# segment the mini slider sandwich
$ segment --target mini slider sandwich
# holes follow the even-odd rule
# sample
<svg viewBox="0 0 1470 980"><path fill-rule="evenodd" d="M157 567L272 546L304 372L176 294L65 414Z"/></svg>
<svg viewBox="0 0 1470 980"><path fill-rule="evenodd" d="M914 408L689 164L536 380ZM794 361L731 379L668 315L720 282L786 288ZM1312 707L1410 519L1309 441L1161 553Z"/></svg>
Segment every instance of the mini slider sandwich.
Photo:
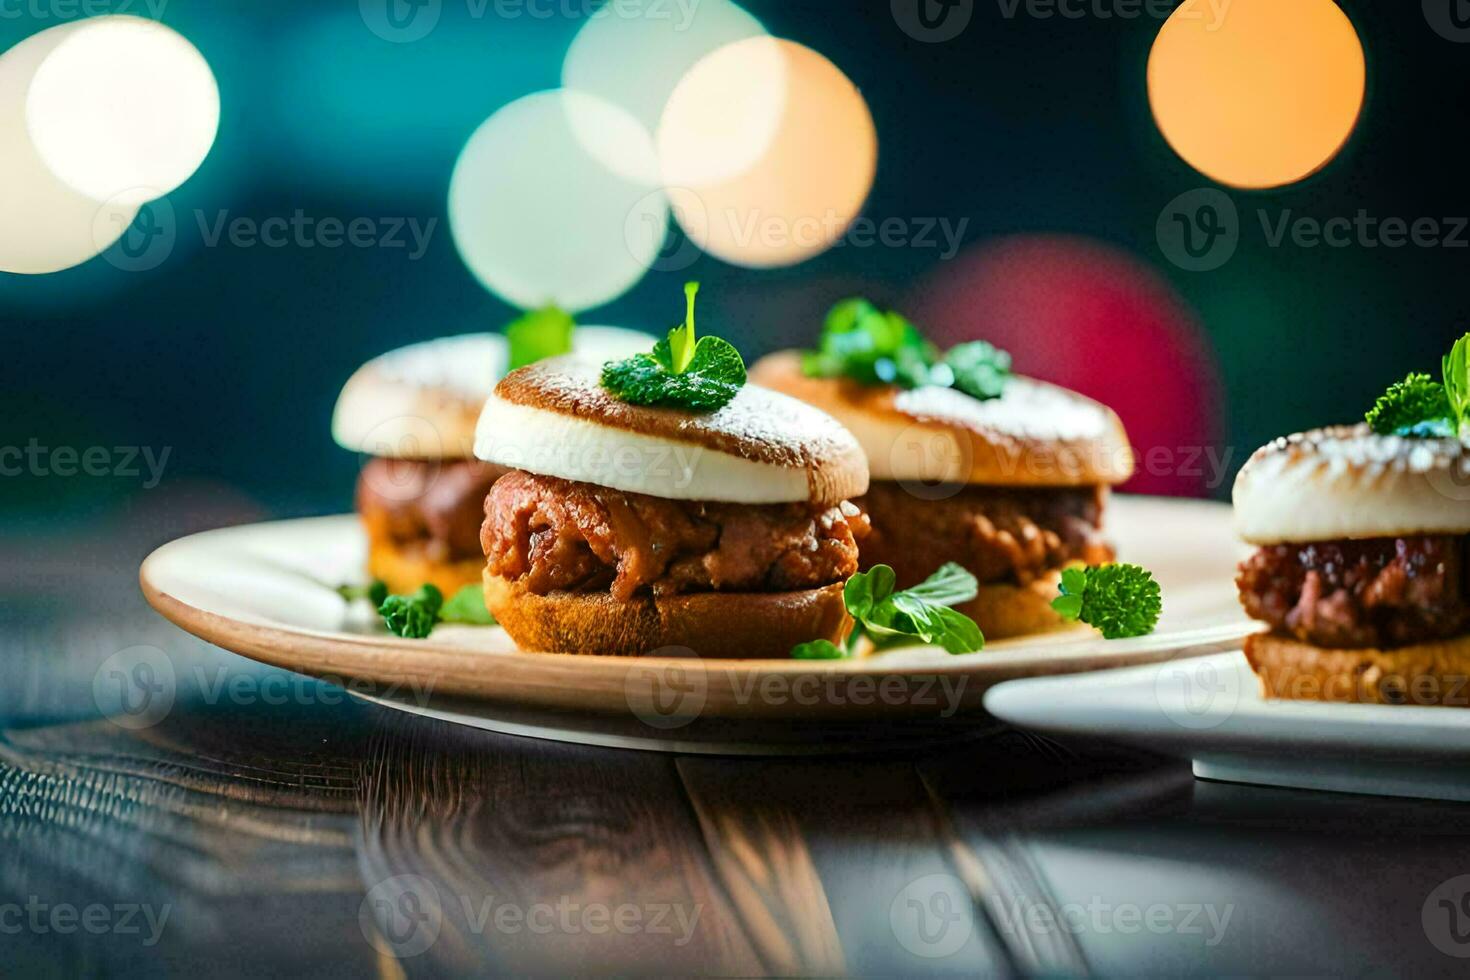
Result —
<svg viewBox="0 0 1470 980"><path fill-rule="evenodd" d="M858 568L857 540L867 524L848 500L867 490L868 471L858 443L832 418L793 399L745 384L745 367L732 346L716 337L694 338L692 283L687 320L649 353L603 365L572 357L554 359L511 373L497 385L481 416L476 452L483 462L512 470L487 495L483 529L486 605L519 646L526 650L632 656L683 649L704 658L787 657L794 646L816 640L840 641L851 625L843 601L843 584Z"/></svg>
<svg viewBox="0 0 1470 980"><path fill-rule="evenodd" d="M1470 440L1470 378L1466 372L1469 335L1446 361L1446 385L1417 374L1390 389L1363 425L1322 429L1280 439L1258 451L1240 472L1233 491L1237 522L1242 538L1260 549L1241 566L1237 581L1245 611L1270 629L1247 640L1246 654L1268 697L1302 700L1457 706L1470 706Z"/></svg>
<svg viewBox="0 0 1470 980"><path fill-rule="evenodd" d="M476 423L485 398L517 357L530 359L546 341L546 310L512 324L507 336L485 333L430 340L381 355L354 372L339 396L332 423L334 439L341 447L368 457L359 474L354 500L368 539L368 573L395 593L409 593L429 583L447 596L482 579L483 560L478 538L485 496L504 470L473 458ZM608 327L583 327L571 332L571 320L563 314L551 332L564 334L553 348L571 346L597 357L611 357L646 348L651 339L643 333Z"/></svg>
<svg viewBox="0 0 1470 980"><path fill-rule="evenodd" d="M882 563L896 570L899 588L911 587L949 561L973 572L980 586L976 599L954 607L974 619L990 639L1034 633L1063 622L1052 606L1064 566L1111 563L1115 553L1101 531L1109 488L1132 475L1133 456L1120 420L1110 409L1066 389L1011 374L1009 356L982 342L963 344L941 356L903 317L862 300L848 300L831 311L818 351L773 353L752 367L751 380L824 410L853 432L866 453L873 481L867 495L853 502L871 520L872 532L860 545L863 570Z"/></svg>

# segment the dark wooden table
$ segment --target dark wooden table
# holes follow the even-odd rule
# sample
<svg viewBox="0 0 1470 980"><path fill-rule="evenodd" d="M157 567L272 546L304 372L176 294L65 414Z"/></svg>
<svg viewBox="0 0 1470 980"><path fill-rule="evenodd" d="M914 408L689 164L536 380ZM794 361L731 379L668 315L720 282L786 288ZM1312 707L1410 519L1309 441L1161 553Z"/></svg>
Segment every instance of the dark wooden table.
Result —
<svg viewBox="0 0 1470 980"><path fill-rule="evenodd" d="M337 689L261 667L181 634L145 608L132 580L138 559L165 534L145 520L113 534L13 538L5 545L0 702L0 975L408 976L454 974L1311 976L1465 976L1470 960L1470 901L1451 879L1470 874L1470 807L1197 783L1184 765L1097 744L1062 743L1010 730L922 755L792 761L686 757L597 749L469 731L349 700ZM140 645L162 649L176 670L178 696L159 723L133 730L101 717L94 689L100 666L117 651Z"/></svg>

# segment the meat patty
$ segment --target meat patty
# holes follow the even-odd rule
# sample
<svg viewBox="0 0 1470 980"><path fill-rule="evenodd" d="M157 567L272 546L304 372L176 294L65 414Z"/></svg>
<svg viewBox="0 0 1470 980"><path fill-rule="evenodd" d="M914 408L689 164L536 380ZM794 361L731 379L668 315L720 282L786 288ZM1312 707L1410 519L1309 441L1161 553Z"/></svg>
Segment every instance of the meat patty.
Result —
<svg viewBox="0 0 1470 980"><path fill-rule="evenodd" d="M900 589L919 584L943 563L954 561L972 572L981 584L1027 584L1075 561L1097 565L1113 560L1114 552L1100 532L1107 491L1102 487L1068 488L1006 488L970 485L929 488L921 497L897 482L874 481L865 497L854 501L872 522L872 532L862 544L861 559L863 569L882 563L894 568Z"/></svg>
<svg viewBox="0 0 1470 980"><path fill-rule="evenodd" d="M496 480L509 471L501 467L474 460L424 461L373 458L362 468L357 485L356 505L371 540L385 540L402 550L418 551L434 562L451 562L481 558L479 534L485 498Z"/></svg>
<svg viewBox="0 0 1470 980"><path fill-rule="evenodd" d="M1389 648L1452 638L1470 631L1470 583L1465 572L1470 565L1470 536L1417 536L1413 537L1277 545L1263 548L1240 566L1237 583L1246 612L1280 632L1325 648Z"/></svg>
<svg viewBox="0 0 1470 980"><path fill-rule="evenodd" d="M857 538L866 532L867 523L850 503L830 508L802 504L752 505L670 500L516 471L498 481L486 499L481 541L491 574L522 583L532 593L608 591L621 602L642 594L662 596L702 592L783 592L821 587L843 580L857 571Z"/></svg>

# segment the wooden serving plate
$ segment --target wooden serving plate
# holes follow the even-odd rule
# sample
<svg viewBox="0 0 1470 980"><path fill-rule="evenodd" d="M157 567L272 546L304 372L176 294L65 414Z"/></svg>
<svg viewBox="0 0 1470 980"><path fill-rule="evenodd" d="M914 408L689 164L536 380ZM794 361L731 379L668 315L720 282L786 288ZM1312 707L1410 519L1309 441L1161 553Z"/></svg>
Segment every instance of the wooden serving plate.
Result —
<svg viewBox="0 0 1470 980"><path fill-rule="evenodd" d="M685 751L750 750L783 742L801 751L811 748L813 724L828 736L835 726L856 726L835 741L871 743L885 725L920 725L925 737L939 737L980 715L985 691L1008 679L1089 671L1228 650L1253 628L1239 610L1231 578L1243 551L1231 531L1229 507L1204 502L1118 497L1109 515L1109 529L1125 559L1151 567L1164 589L1164 618L1153 636L1108 642L1085 626L991 643L980 653L954 657L937 648L917 647L849 661L719 660L522 653L500 628L440 625L426 641L388 636L366 603L344 604L334 587L361 580L365 546L355 518L346 516L249 525L192 535L159 548L141 565L143 594L158 612L193 635L257 661L337 682L361 697L424 714L517 733L641 747L644 741Z"/></svg>

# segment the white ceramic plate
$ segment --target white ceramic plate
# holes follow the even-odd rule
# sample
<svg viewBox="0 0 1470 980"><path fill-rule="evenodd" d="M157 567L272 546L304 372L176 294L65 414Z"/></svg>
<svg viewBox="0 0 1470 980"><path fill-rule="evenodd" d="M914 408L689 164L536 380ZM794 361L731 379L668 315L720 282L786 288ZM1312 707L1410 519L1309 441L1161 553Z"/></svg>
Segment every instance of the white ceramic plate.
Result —
<svg viewBox="0 0 1470 980"><path fill-rule="evenodd" d="M1252 628L1238 608L1231 579L1242 550L1231 532L1229 508L1210 503L1122 497L1115 499L1108 526L1125 559L1151 567L1163 586L1165 613L1158 632L1146 638L1106 641L1085 626L991 644L981 653L955 658L936 648L912 648L854 661L689 660L521 653L501 629L442 625L424 642L387 636L366 604L345 605L333 587L361 580L365 545L354 517L338 517L245 526L198 534L166 545L146 559L140 575L146 597L163 616L212 643L263 662L344 683L358 694L414 711L472 724L586 742L600 729L613 739L689 740L710 720L753 722L742 734L721 730L715 742L749 746L779 741L774 721L797 723L935 722L952 732L954 719L979 714L984 690L1006 679L1101 669L1228 649ZM811 732L797 732L790 741L811 742ZM616 725L637 721L632 733Z"/></svg>
<svg viewBox="0 0 1470 980"><path fill-rule="evenodd" d="M1178 662L1166 662L1077 678L1037 678L998 685L987 693L984 706L997 717L1016 725L1045 732L1101 736L1192 759L1196 775L1210 779L1363 794L1470 800L1470 711L1456 708L1323 703L1266 699L1243 654L1236 652Z"/></svg>

